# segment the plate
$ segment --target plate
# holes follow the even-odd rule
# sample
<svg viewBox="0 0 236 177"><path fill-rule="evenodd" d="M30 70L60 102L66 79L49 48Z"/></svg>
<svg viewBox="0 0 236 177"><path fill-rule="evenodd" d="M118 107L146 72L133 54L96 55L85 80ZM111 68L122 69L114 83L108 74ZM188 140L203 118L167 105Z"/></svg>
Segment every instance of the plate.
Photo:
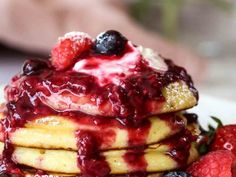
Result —
<svg viewBox="0 0 236 177"><path fill-rule="evenodd" d="M204 94L201 94L200 92L200 97L199 102L197 106L189 110L189 112L193 112L197 114L198 114L200 123L203 127L205 127L210 123L214 125L214 121L209 117L213 116L219 118L223 123L224 124L236 124L236 102L226 100L226 99L219 98Z"/></svg>
<svg viewBox="0 0 236 177"><path fill-rule="evenodd" d="M226 124L236 124L236 102L233 102L223 99L210 96L211 95L200 94L200 97L199 102L197 106L193 108L188 110L188 112L192 112L198 114L200 123L203 127L206 127L209 123L214 125L214 123L210 117L210 116L214 116L220 118L223 123ZM3 91L4 86L0 86L0 102L4 102Z"/></svg>

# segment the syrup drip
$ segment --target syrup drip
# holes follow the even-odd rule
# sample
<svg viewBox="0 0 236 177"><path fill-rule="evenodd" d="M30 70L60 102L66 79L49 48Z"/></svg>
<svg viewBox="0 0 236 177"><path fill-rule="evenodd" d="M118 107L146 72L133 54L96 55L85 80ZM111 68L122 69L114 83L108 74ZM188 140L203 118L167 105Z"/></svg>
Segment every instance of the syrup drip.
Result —
<svg viewBox="0 0 236 177"><path fill-rule="evenodd" d="M77 138L78 154L78 159L77 157L78 162L78 166L80 167L82 173L81 177L106 177L108 176L110 172L110 168L104 157L100 155L98 151L99 149L98 141L97 141L96 137L94 137L92 133L87 131L78 131L76 134Z"/></svg>
<svg viewBox="0 0 236 177"><path fill-rule="evenodd" d="M151 124L149 120L145 120L142 122L142 126L134 126L129 128L128 131L128 141L129 147L139 146L145 144L150 130Z"/></svg>
<svg viewBox="0 0 236 177"><path fill-rule="evenodd" d="M6 118L1 123L1 128L3 129L4 133L3 139L4 145L0 162L0 175L12 174L16 175L20 177L22 177L24 176L22 171L17 166L14 162L12 158L12 155L14 151L14 147L11 143L9 137L9 132L13 131L9 125L11 124L7 121L10 119ZM8 117L10 117L9 113L7 116Z"/></svg>
<svg viewBox="0 0 236 177"><path fill-rule="evenodd" d="M145 172L146 170L147 164L146 160L144 156L144 151L145 147L136 147L136 148L128 150L127 151L124 155L123 158L128 165L130 170L131 169L133 171L138 171Z"/></svg>
<svg viewBox="0 0 236 177"><path fill-rule="evenodd" d="M183 130L177 134L163 141L162 143L167 145L169 146L171 150L170 151L166 153L168 155L175 160L178 164L179 168L183 168L187 166L187 162L189 155L189 151L191 147L191 143L195 141L196 141L197 137L193 135L192 134L189 130L185 129Z"/></svg>

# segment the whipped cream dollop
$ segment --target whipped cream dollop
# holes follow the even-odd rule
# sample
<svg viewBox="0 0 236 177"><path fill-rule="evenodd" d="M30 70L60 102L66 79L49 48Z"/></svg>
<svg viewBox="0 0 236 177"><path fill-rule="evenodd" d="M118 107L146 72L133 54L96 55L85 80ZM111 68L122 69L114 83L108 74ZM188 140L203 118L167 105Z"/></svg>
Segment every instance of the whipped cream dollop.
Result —
<svg viewBox="0 0 236 177"><path fill-rule="evenodd" d="M145 61L146 60L148 63L149 67L150 67L156 70L156 71L163 72L167 71L168 70L168 66L167 65L164 61L164 59L160 57L157 53L150 48L145 48L141 46L138 46L138 49L141 53Z"/></svg>
<svg viewBox="0 0 236 177"><path fill-rule="evenodd" d="M146 61L147 65L153 69L158 72L163 72L167 71L168 67L162 58L156 54L153 50L148 48L144 48L140 46L136 48L129 40L127 44L129 49L126 53L121 56L92 56L80 59L75 64L72 70L79 73L83 73L91 75L95 77L100 86L103 86L107 84L112 83L118 85L120 84L120 81L136 73L137 72L135 69L142 60Z"/></svg>

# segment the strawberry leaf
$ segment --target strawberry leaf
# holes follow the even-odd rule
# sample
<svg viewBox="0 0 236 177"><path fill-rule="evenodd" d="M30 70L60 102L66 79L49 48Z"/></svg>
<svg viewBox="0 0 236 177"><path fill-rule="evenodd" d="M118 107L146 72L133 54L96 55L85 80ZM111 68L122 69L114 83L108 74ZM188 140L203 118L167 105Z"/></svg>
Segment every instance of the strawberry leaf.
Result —
<svg viewBox="0 0 236 177"><path fill-rule="evenodd" d="M217 124L216 128L210 124L209 123L208 128L206 131L204 128L200 126L201 133L200 138L201 136L200 144L198 148L199 153L202 154L206 154L209 150L209 148L213 140L217 129L223 126L223 125L220 119L216 117L212 116L211 117Z"/></svg>

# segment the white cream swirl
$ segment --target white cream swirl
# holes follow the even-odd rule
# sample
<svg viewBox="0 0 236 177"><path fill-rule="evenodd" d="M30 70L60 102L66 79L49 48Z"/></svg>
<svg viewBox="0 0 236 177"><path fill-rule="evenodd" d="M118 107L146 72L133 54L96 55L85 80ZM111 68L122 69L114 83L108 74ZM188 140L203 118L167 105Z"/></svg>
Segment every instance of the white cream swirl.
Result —
<svg viewBox="0 0 236 177"><path fill-rule="evenodd" d="M162 58L160 57L151 49L140 47L135 47L129 40L128 45L129 46L131 50L127 52L123 55L120 57L114 57L110 58L109 56L100 57L96 56L91 56L88 58L84 58L77 61L72 70L79 73L83 73L91 75L95 77L100 86L103 86L109 83L113 83L119 86L120 82L120 81L137 72L135 69L138 64L141 60L145 60L147 62L148 66L152 68L158 72L165 72L168 68L166 64Z"/></svg>

